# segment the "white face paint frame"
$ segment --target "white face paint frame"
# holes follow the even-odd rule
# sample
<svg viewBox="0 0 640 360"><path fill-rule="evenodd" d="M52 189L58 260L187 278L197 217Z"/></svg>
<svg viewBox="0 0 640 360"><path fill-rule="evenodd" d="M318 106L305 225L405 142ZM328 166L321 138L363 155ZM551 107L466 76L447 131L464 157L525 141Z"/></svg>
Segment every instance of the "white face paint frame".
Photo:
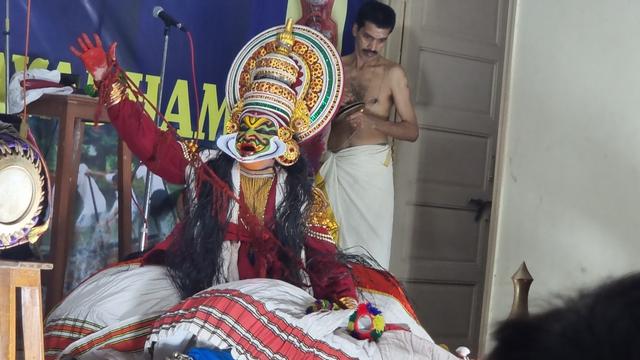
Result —
<svg viewBox="0 0 640 360"><path fill-rule="evenodd" d="M255 154L245 157L239 154L235 146L238 133L233 133L220 136L216 141L217 147L223 152L241 163L252 163L270 159L274 159L284 154L287 148L286 144L277 136L273 136L270 140L269 150L263 153Z"/></svg>

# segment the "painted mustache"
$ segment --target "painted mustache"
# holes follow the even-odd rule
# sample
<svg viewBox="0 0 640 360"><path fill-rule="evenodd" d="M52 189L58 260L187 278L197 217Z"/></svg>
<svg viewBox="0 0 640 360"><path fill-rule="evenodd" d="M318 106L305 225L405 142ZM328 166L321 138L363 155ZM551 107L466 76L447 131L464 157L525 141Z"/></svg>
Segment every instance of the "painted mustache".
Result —
<svg viewBox="0 0 640 360"><path fill-rule="evenodd" d="M253 136L248 137L243 137L238 140L238 150L245 154L252 153L259 151L265 148L269 145L269 139L263 139Z"/></svg>

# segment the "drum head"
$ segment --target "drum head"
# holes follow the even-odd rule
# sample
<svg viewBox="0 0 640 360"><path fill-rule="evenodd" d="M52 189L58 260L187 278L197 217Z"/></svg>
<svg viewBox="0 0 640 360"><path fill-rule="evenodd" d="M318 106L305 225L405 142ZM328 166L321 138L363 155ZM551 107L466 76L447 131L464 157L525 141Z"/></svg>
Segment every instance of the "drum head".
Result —
<svg viewBox="0 0 640 360"><path fill-rule="evenodd" d="M36 153L25 143L17 140L12 144L8 144L6 139L0 139L0 189L3 199L0 203L0 249L11 247L30 241L28 235L31 229L38 224L40 217L44 211L43 207L45 203L46 189L45 177L41 163Z"/></svg>

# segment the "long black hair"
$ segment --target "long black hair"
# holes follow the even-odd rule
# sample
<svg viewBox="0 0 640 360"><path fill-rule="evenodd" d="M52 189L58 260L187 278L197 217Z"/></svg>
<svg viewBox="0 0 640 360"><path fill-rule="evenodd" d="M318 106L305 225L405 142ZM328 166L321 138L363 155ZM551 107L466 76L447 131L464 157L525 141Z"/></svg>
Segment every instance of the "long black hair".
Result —
<svg viewBox="0 0 640 360"><path fill-rule="evenodd" d="M207 181L201 181L196 194L186 206L186 218L182 226L182 230L167 252L167 264L171 278L184 299L211 286L215 282L224 281L221 277L221 258L222 246L230 219L230 198L223 196L224 192ZM287 271L288 276L285 280L297 285L302 284L300 271L301 253L305 237L307 215L311 206L312 196L312 179L308 177L307 163L303 156L295 164L284 168L287 174L283 199L276 211L275 229L270 229L292 256L280 256L280 260ZM236 160L221 152L218 156L207 162L206 166L210 167L222 181L232 188L232 179L231 170Z"/></svg>

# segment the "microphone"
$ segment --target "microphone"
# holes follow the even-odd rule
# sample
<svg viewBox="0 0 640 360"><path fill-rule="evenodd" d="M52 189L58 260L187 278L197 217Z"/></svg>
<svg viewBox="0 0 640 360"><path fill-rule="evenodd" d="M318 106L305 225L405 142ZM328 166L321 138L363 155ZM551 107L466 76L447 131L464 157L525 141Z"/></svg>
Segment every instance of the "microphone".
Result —
<svg viewBox="0 0 640 360"><path fill-rule="evenodd" d="M185 26L180 22L179 22L171 16L160 6L155 6L152 13L154 17L161 19L164 22L166 27L174 26L178 28L180 30L186 32L187 30Z"/></svg>

